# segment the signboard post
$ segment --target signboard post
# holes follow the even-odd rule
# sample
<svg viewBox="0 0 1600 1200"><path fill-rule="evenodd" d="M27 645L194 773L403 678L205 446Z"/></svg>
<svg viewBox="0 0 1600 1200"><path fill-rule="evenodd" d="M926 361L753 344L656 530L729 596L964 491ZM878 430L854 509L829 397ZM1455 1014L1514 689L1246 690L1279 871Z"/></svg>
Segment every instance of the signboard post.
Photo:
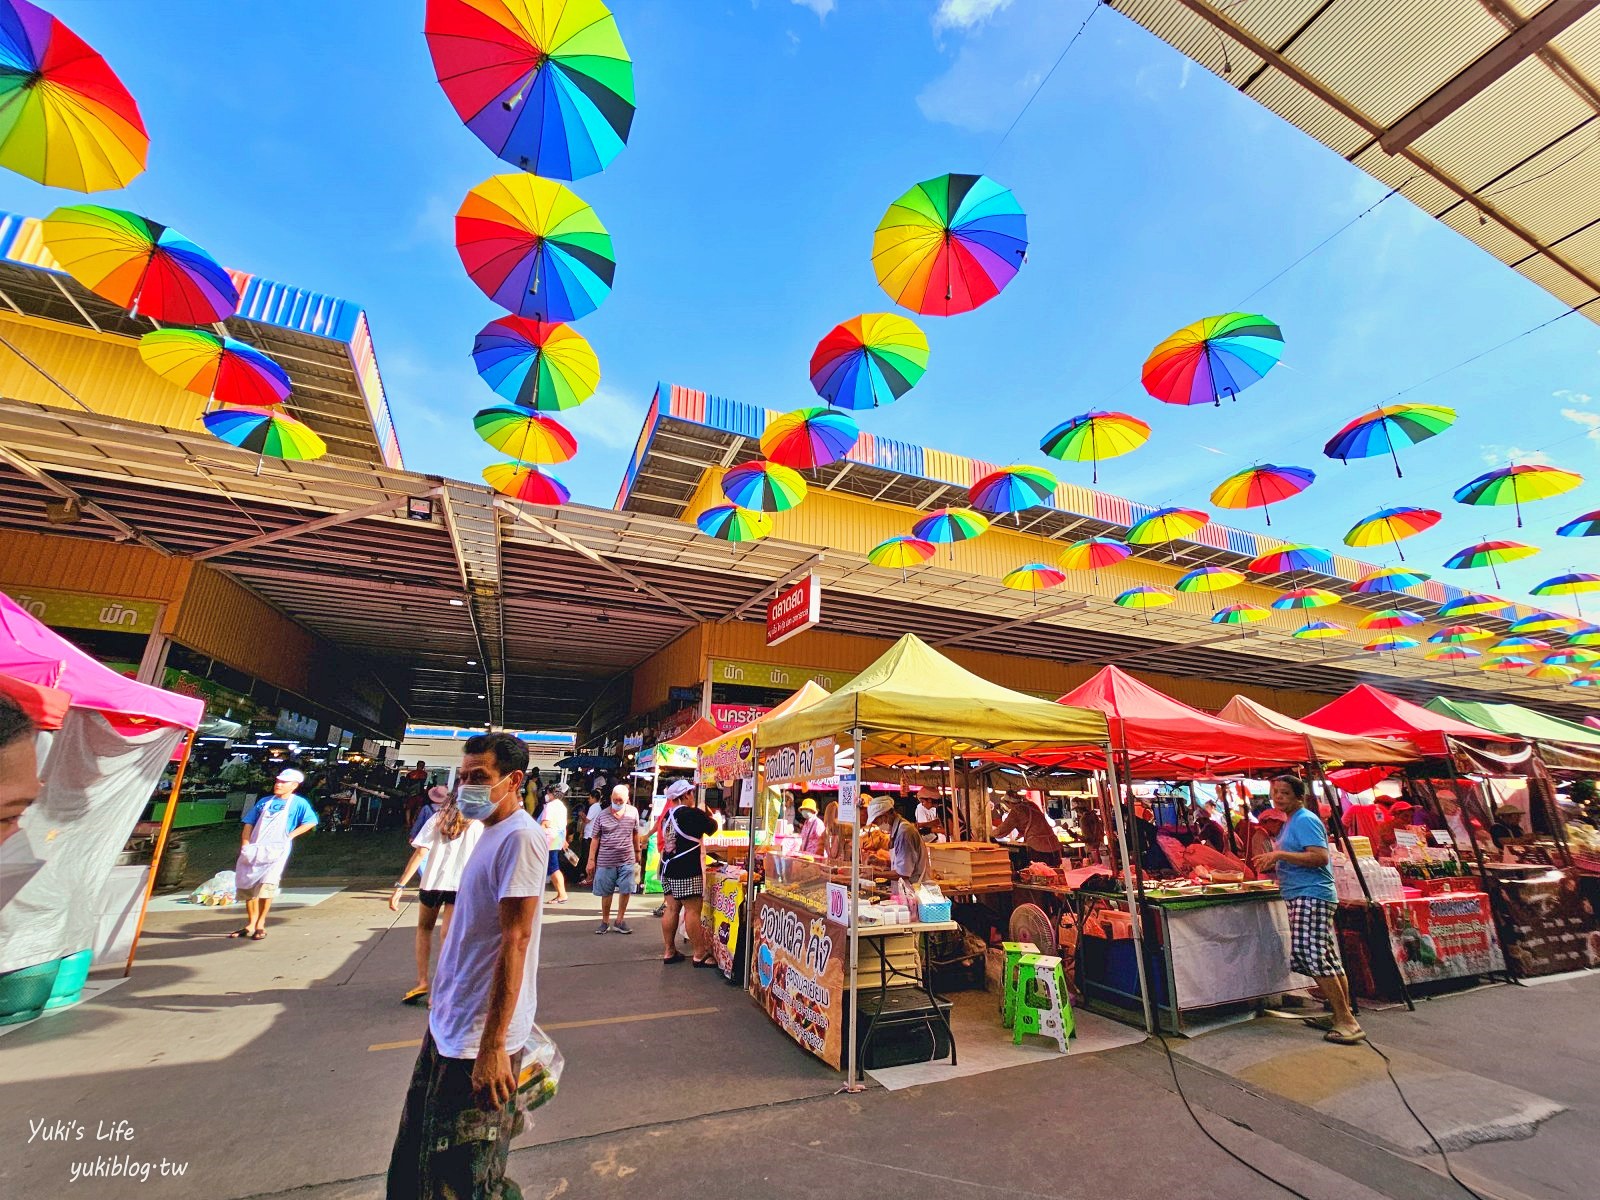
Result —
<svg viewBox="0 0 1600 1200"><path fill-rule="evenodd" d="M766 643L770 648L820 623L821 583L814 571L780 594L767 605Z"/></svg>

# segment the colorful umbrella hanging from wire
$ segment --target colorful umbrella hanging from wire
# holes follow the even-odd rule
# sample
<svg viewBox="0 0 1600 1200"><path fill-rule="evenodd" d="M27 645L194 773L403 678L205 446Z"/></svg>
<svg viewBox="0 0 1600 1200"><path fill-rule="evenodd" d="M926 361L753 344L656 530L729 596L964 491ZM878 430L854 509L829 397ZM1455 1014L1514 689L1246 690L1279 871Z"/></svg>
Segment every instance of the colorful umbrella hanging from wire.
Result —
<svg viewBox="0 0 1600 1200"><path fill-rule="evenodd" d="M1344 637L1350 633L1349 629L1336 623L1323 621L1314 621L1306 624L1295 630L1291 636L1301 640L1326 640Z"/></svg>
<svg viewBox="0 0 1600 1200"><path fill-rule="evenodd" d="M277 409L225 408L205 413L201 420L209 433L227 443L258 455L256 473L260 474L263 457L302 461L318 459L326 453L327 447L323 439L301 422Z"/></svg>
<svg viewBox="0 0 1600 1200"><path fill-rule="evenodd" d="M701 532L716 539L735 543L758 540L769 535L773 528L772 518L765 513L749 511L733 505L718 505L706 509L696 519L696 524Z"/></svg>
<svg viewBox="0 0 1600 1200"><path fill-rule="evenodd" d="M209 254L175 230L128 211L96 205L59 207L42 221L43 243L62 268L92 292L138 315L166 323L195 326L217 323L235 314L239 297L232 278Z"/></svg>
<svg viewBox="0 0 1600 1200"><path fill-rule="evenodd" d="M593 312L610 292L616 270L611 238L591 207L560 183L523 174L493 176L468 192L456 215L456 247L469 277L492 301L516 315L540 321L568 322Z"/></svg>
<svg viewBox="0 0 1600 1200"><path fill-rule="evenodd" d="M1600 591L1600 574L1576 572L1571 572L1544 580L1530 589L1530 594L1538 596L1571 596L1578 615L1582 617L1582 607L1578 597L1583 594Z"/></svg>
<svg viewBox="0 0 1600 1200"><path fill-rule="evenodd" d="M1478 593L1467 593L1447 601L1439 607L1438 613L1439 617L1450 618L1464 616L1492 614L1497 615L1509 609L1509 603L1502 598Z"/></svg>
<svg viewBox="0 0 1600 1200"><path fill-rule="evenodd" d="M1586 625L1568 632L1566 639L1568 645L1581 646L1600 646L1600 625Z"/></svg>
<svg viewBox="0 0 1600 1200"><path fill-rule="evenodd" d="M1026 564L1009 572L1003 577L1002 582L1007 588L1035 593L1035 602L1037 592L1060 586L1066 582L1066 575L1061 571L1047 564L1034 562Z"/></svg>
<svg viewBox="0 0 1600 1200"><path fill-rule="evenodd" d="M1250 604L1232 604L1213 612L1210 618L1212 623L1238 625L1250 624L1267 619L1271 615L1269 609Z"/></svg>
<svg viewBox="0 0 1600 1200"><path fill-rule="evenodd" d="M625 146L635 111L633 67L610 11L597 0L428 0L424 27L437 78L460 119L500 159L532 174L571 181L603 170Z"/></svg>
<svg viewBox="0 0 1600 1200"><path fill-rule="evenodd" d="M1144 614L1144 621L1148 624L1147 610L1168 606L1176 601L1173 592L1163 588L1149 585L1141 585L1124 591L1114 598L1113 603L1121 607L1138 610Z"/></svg>
<svg viewBox="0 0 1600 1200"><path fill-rule="evenodd" d="M1390 630L1414 626L1422 623L1422 618L1416 614L1405 610L1391 608L1377 611L1359 620L1359 627L1364 630Z"/></svg>
<svg viewBox="0 0 1600 1200"><path fill-rule="evenodd" d="M1515 671L1533 667L1535 664L1533 660L1518 655L1509 654L1499 657L1488 657L1481 665L1481 669L1487 671Z"/></svg>
<svg viewBox="0 0 1600 1200"><path fill-rule="evenodd" d="M533 466L515 462L492 464L483 470L482 476L486 483L496 491L511 498L530 503L551 506L566 504L570 498L569 489L557 478Z"/></svg>
<svg viewBox="0 0 1600 1200"><path fill-rule="evenodd" d="M1224 395L1235 398L1238 392L1258 381L1279 361L1284 343L1280 328L1262 315L1236 312L1205 318L1173 333L1153 349L1142 368L1142 384L1150 395L1166 403L1177 405L1218 404Z"/></svg>
<svg viewBox="0 0 1600 1200"><path fill-rule="evenodd" d="M1127 559L1133 553L1129 545L1113 539L1099 538L1090 538L1077 541L1066 547L1057 560L1067 570L1089 570L1097 583L1098 570L1114 565Z"/></svg>
<svg viewBox="0 0 1600 1200"><path fill-rule="evenodd" d="M1330 606L1339 602L1339 596L1332 591L1314 587L1305 587L1282 593L1271 602L1271 608L1279 610L1303 610Z"/></svg>
<svg viewBox="0 0 1600 1200"><path fill-rule="evenodd" d="M1048 456L1065 461L1092 462L1092 482L1098 482L1098 465L1100 461L1129 453L1145 444L1150 434L1150 426L1144 421L1125 413L1094 410L1073 417L1052 429L1040 442L1040 449Z"/></svg>
<svg viewBox="0 0 1600 1200"><path fill-rule="evenodd" d="M1508 632L1515 635L1549 632L1565 632L1580 623L1577 619L1549 612L1536 612L1517 619L1511 622Z"/></svg>
<svg viewBox="0 0 1600 1200"><path fill-rule="evenodd" d="M1363 649L1369 652L1396 652L1415 648L1420 644L1414 639L1401 636L1391 636L1378 639L1371 643L1365 645Z"/></svg>
<svg viewBox="0 0 1600 1200"><path fill-rule="evenodd" d="M1512 541L1494 540L1475 543L1453 553L1443 564L1447 569L1471 569L1489 567L1494 584L1497 588L1501 587L1496 566L1528 558L1539 553L1539 548Z"/></svg>
<svg viewBox="0 0 1600 1200"><path fill-rule="evenodd" d="M1391 458L1398 478L1403 476L1397 453L1397 446L1414 444L1438 435L1451 427L1457 419L1456 410L1445 406L1418 404L1399 404L1379 407L1354 419L1342 428L1325 444L1324 454L1347 464L1350 459L1374 457L1387 453Z"/></svg>
<svg viewBox="0 0 1600 1200"><path fill-rule="evenodd" d="M1211 501L1220 507L1232 509L1262 508L1268 525L1270 525L1270 505L1291 498L1308 488L1315 479L1315 472L1302 468L1263 464L1240 470L1223 481L1211 493Z"/></svg>
<svg viewBox="0 0 1600 1200"><path fill-rule="evenodd" d="M1425 658L1430 661L1459 662L1482 658L1482 652L1466 645L1447 645L1425 651Z"/></svg>
<svg viewBox="0 0 1600 1200"><path fill-rule="evenodd" d="M1247 571L1258 574L1280 574L1303 570L1321 570L1331 563L1332 555L1327 551L1303 544L1287 544L1265 552L1254 558L1246 567Z"/></svg>
<svg viewBox="0 0 1600 1200"><path fill-rule="evenodd" d="M1600 509L1583 514L1559 526L1556 532L1560 537L1579 537L1600 536Z"/></svg>
<svg viewBox="0 0 1600 1200"><path fill-rule="evenodd" d="M872 548L868 553L868 560L872 565L889 569L900 569L904 583L907 568L926 563L935 554L935 546L930 542L914 537L903 535L887 539Z"/></svg>
<svg viewBox="0 0 1600 1200"><path fill-rule="evenodd" d="M857 316L836 326L816 345L809 363L810 380L817 394L831 405L850 410L874 409L894 402L915 386L925 373L929 356L929 343L920 328L909 319L892 313L870 313Z"/></svg>
<svg viewBox="0 0 1600 1200"><path fill-rule="evenodd" d="M1210 521L1209 515L1200 510L1177 507L1163 507L1149 513L1135 522L1130 529L1126 539L1129 544L1142 546L1164 544L1169 545L1168 560L1175 560L1175 553L1170 544L1179 538L1190 538Z"/></svg>
<svg viewBox="0 0 1600 1200"><path fill-rule="evenodd" d="M524 406L508 404L489 407L476 413L473 419L473 428L487 444L521 463L532 464L562 463L571 460L577 452L576 438L556 420Z"/></svg>
<svg viewBox="0 0 1600 1200"><path fill-rule="evenodd" d="M25 0L0 0L0 165L46 186L93 192L124 187L146 169L148 134L135 100L102 57L57 18Z"/></svg>
<svg viewBox="0 0 1600 1200"><path fill-rule="evenodd" d="M1442 514L1436 510L1411 506L1383 508L1353 525L1344 538L1345 544L1357 548L1368 548L1379 545L1392 544L1402 562L1405 558L1400 541L1430 529L1441 520Z"/></svg>
<svg viewBox="0 0 1600 1200"><path fill-rule="evenodd" d="M1586 673L1579 676L1571 681L1571 686L1576 687L1591 687L1600 686L1600 673Z"/></svg>
<svg viewBox="0 0 1600 1200"><path fill-rule="evenodd" d="M1492 646L1488 647L1486 652L1490 655L1504 655L1549 652L1553 647L1547 640L1524 636L1511 636L1503 638Z"/></svg>
<svg viewBox="0 0 1600 1200"><path fill-rule="evenodd" d="M285 370L263 352L243 342L200 329L162 328L145 333L139 340L139 356L152 371L185 390L215 403L265 409L288 400L292 386Z"/></svg>
<svg viewBox="0 0 1600 1200"><path fill-rule="evenodd" d="M917 184L890 205L874 233L872 263L878 282L897 305L925 315L950 316L973 310L997 295L1011 281L1024 261L1028 244L1026 218L1012 193L983 175L948 174Z"/></svg>
<svg viewBox="0 0 1600 1200"><path fill-rule="evenodd" d="M792 469L811 469L843 460L859 439L859 425L847 413L823 406L808 406L774 417L767 425L760 442L763 453L771 461Z"/></svg>
<svg viewBox="0 0 1600 1200"><path fill-rule="evenodd" d="M502 399L541 411L563 411L578 406L594 394L600 381L600 365L589 342L566 323L537 321L509 315L487 323L475 339L471 358L480 378Z"/></svg>
<svg viewBox="0 0 1600 1200"><path fill-rule="evenodd" d="M1212 566L1204 566L1193 570L1182 576L1174 585L1177 591L1184 593L1200 593L1212 595L1236 586L1244 581L1243 574L1227 568Z"/></svg>
<svg viewBox="0 0 1600 1200"><path fill-rule="evenodd" d="M1378 594L1403 591L1419 586L1430 579L1430 575L1400 567L1383 567L1374 569L1361 576L1351 584L1356 592L1364 594Z"/></svg>
<svg viewBox="0 0 1600 1200"><path fill-rule="evenodd" d="M1543 664L1534 667L1528 674L1529 679L1546 682L1569 683L1578 678L1582 672L1577 668L1563 665Z"/></svg>
<svg viewBox="0 0 1600 1200"><path fill-rule="evenodd" d="M769 513L787 511L804 501L808 490L805 480L793 469L771 461L759 460L731 468L722 477L721 488L724 495L730 502L744 509Z"/></svg>
<svg viewBox="0 0 1600 1200"><path fill-rule="evenodd" d="M1430 635L1427 641L1438 644L1460 644L1491 639L1497 635L1481 627L1462 624L1455 624L1441 629Z"/></svg>
<svg viewBox="0 0 1600 1200"><path fill-rule="evenodd" d="M1545 656L1542 661L1550 665L1574 665L1583 666L1600 660L1600 651L1577 648L1563 648Z"/></svg>
<svg viewBox="0 0 1600 1200"><path fill-rule="evenodd" d="M1485 473L1456 490L1453 497L1459 503L1473 505L1514 505L1517 528L1522 527L1521 505L1525 503L1549 498L1565 493L1579 486L1584 478L1577 473L1546 465L1522 464L1498 468Z"/></svg>
<svg viewBox="0 0 1600 1200"><path fill-rule="evenodd" d="M952 559L955 543L973 539L981 535L989 529L990 522L984 515L966 507L948 507L932 511L914 524L913 533L916 538L932 543L949 545Z"/></svg>
<svg viewBox="0 0 1600 1200"><path fill-rule="evenodd" d="M972 508L992 516L1017 513L1050 504L1058 482L1053 473L1043 468L1023 465L1001 468L978 479L969 490L969 502Z"/></svg>

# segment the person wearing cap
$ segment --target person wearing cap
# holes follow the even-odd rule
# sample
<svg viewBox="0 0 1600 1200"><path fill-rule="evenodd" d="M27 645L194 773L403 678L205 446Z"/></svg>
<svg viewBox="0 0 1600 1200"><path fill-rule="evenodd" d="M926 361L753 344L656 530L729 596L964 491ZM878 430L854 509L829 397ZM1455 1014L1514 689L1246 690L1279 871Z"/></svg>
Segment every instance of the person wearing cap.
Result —
<svg viewBox="0 0 1600 1200"><path fill-rule="evenodd" d="M1524 811L1520 803L1513 799L1499 805L1497 819L1491 824L1489 832L1496 847L1503 847L1506 842L1524 839L1529 835L1523 826Z"/></svg>
<svg viewBox="0 0 1600 1200"><path fill-rule="evenodd" d="M299 769L287 768L278 773L271 796L261 796L244 812L241 848L235 867L237 896L246 903L247 924L228 937L258 941L265 939L265 919L272 900L277 895L293 840L316 827L318 818L310 803L296 792L305 777Z"/></svg>
<svg viewBox="0 0 1600 1200"><path fill-rule="evenodd" d="M800 822L798 831L801 839L800 854L821 857L824 847L825 826L819 816L817 802L813 796L807 794L799 803L797 812Z"/></svg>
<svg viewBox="0 0 1600 1200"><path fill-rule="evenodd" d="M705 812L696 807L694 785L687 780L679 780L668 787L664 797L673 806L664 813L660 827L661 880L665 895L661 927L664 941L663 965L683 961L675 942L681 915L691 944L694 967L711 967L715 965L710 949L705 944L700 912L703 893L702 838L715 831L715 824Z"/></svg>
<svg viewBox="0 0 1600 1200"><path fill-rule="evenodd" d="M924 882L929 874L929 860L924 840L914 825L897 811L893 796L873 795L866 803L866 823L868 827L876 827L887 833L889 845L887 874L892 878L902 879L912 883Z"/></svg>
<svg viewBox="0 0 1600 1200"><path fill-rule="evenodd" d="M556 892L551 904L565 904L568 900L566 883L562 868L562 859L568 848L568 811L565 799L569 791L565 783L555 782L545 788L543 802L537 817L545 833L549 848L548 876Z"/></svg>
<svg viewBox="0 0 1600 1200"><path fill-rule="evenodd" d="M1244 846L1243 861L1253 864L1258 856L1267 854L1275 848L1276 840L1287 822L1287 814L1276 808L1269 808L1258 814L1254 822L1248 825L1243 832Z"/></svg>

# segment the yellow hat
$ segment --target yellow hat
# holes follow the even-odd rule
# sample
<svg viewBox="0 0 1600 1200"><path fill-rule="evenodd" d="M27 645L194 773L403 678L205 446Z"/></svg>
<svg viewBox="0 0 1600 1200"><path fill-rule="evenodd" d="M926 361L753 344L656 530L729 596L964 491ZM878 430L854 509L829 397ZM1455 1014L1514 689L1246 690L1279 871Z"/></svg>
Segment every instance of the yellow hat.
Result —
<svg viewBox="0 0 1600 1200"><path fill-rule="evenodd" d="M798 811L815 813L819 810L816 802L813 798L807 797L800 802Z"/></svg>

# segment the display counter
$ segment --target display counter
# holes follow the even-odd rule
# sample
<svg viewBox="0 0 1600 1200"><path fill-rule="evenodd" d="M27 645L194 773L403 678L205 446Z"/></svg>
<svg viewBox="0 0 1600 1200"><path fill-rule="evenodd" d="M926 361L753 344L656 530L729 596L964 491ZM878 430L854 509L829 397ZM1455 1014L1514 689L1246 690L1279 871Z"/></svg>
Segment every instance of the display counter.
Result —
<svg viewBox="0 0 1600 1200"><path fill-rule="evenodd" d="M1506 969L1488 896L1478 889L1466 890L1464 886L1434 894L1367 903L1341 902L1336 919L1342 954L1353 993L1362 999L1400 1000L1411 987L1499 972Z"/></svg>

